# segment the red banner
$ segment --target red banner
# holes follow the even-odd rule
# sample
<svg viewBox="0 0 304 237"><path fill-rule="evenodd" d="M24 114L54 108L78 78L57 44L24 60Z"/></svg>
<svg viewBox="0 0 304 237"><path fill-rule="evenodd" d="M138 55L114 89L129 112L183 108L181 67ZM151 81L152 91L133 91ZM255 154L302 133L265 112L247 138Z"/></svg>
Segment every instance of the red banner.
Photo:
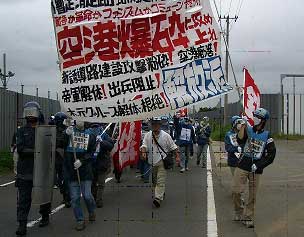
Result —
<svg viewBox="0 0 304 237"><path fill-rule="evenodd" d="M140 154L141 128L141 121L138 121L134 122L129 122L121 123L121 125L119 129L119 135L116 143L114 147L112 152L113 162L116 169L121 171L121 170L127 166L137 164Z"/></svg>
<svg viewBox="0 0 304 237"><path fill-rule="evenodd" d="M248 119L248 121L253 127L253 113L256 109L260 107L260 94L261 96L259 89L255 83L249 72L246 68L242 69L244 70L244 101L243 106L244 104L244 111L245 115Z"/></svg>

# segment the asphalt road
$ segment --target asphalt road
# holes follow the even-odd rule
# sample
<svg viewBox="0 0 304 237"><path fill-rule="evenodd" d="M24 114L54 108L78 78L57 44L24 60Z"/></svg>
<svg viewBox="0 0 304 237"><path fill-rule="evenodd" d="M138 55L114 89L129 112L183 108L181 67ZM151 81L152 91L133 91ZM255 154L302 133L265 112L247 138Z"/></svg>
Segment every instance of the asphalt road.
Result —
<svg viewBox="0 0 304 237"><path fill-rule="evenodd" d="M104 200L105 207L97 210L97 220L94 224L88 223L87 227L82 233L74 230L75 222L73 216L72 209L63 208L51 216L51 224L47 227L40 229L36 223L28 231L28 235L33 237L44 236L61 237L65 236L82 237L98 237L102 236L109 237L119 236L126 237L172 237L207 237L207 185L206 170L195 166L195 157L190 163L191 171L180 175L178 168L168 174L166 198L160 209L155 209L152 204L152 190L150 185L143 184L137 177L136 169L127 169L123 175L122 183L118 184L113 180L107 183ZM266 169L262 177L257 199L256 224L255 229L247 229L240 224L232 221L233 214L231 196L231 175L228 167L219 165L219 153L223 151L222 144L214 143L212 148L216 155L211 154L213 162L213 179L218 235L226 237L304 237L304 205L303 201L304 189L304 141L277 141L278 152L274 164ZM16 189L13 184L0 188L0 236L14 236L16 225ZM58 190L54 190L53 209L60 206L61 197ZM37 220L39 215L37 206L32 206L29 222ZM0 177L0 185L12 180L11 176ZM224 164L223 159L220 163Z"/></svg>

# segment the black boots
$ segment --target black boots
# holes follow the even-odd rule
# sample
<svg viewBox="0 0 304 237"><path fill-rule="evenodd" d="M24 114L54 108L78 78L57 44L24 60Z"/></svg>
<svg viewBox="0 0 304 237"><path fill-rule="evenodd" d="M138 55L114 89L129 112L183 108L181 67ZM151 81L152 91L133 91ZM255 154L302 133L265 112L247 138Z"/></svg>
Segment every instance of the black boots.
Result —
<svg viewBox="0 0 304 237"><path fill-rule="evenodd" d="M19 226L17 230L16 231L16 235L19 236L25 236L27 231L27 223L26 221L24 222L19 222Z"/></svg>
<svg viewBox="0 0 304 237"><path fill-rule="evenodd" d="M49 215L43 215L42 218L39 223L39 227L44 227L48 225L49 223Z"/></svg>

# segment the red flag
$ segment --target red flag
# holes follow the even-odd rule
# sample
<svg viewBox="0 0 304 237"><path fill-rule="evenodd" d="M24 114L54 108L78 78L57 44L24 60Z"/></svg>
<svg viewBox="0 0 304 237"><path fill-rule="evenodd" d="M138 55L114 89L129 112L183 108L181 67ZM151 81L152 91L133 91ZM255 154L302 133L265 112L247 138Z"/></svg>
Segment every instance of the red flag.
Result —
<svg viewBox="0 0 304 237"><path fill-rule="evenodd" d="M244 70L244 90L243 103L245 116L248 118L248 122L253 126L253 113L256 109L260 107L260 94L261 96L259 89L255 83L255 82L249 73L249 72L245 67Z"/></svg>
<svg viewBox="0 0 304 237"><path fill-rule="evenodd" d="M121 123L121 125L119 129L119 135L112 151L113 162L116 169L120 171L124 168L129 165L136 165L139 158L140 154L139 148L140 150L141 134L141 121L137 121L135 122L127 122Z"/></svg>
<svg viewBox="0 0 304 237"><path fill-rule="evenodd" d="M186 108L182 109L179 110L179 115L180 117L184 117L188 115L188 109Z"/></svg>

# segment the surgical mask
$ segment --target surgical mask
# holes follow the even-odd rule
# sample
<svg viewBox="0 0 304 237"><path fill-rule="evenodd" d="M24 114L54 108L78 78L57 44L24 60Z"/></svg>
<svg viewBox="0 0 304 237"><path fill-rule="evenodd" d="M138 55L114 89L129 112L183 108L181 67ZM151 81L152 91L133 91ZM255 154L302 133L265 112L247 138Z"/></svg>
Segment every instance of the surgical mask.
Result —
<svg viewBox="0 0 304 237"><path fill-rule="evenodd" d="M261 119L256 117L253 117L254 125L255 126L259 125L261 123Z"/></svg>

